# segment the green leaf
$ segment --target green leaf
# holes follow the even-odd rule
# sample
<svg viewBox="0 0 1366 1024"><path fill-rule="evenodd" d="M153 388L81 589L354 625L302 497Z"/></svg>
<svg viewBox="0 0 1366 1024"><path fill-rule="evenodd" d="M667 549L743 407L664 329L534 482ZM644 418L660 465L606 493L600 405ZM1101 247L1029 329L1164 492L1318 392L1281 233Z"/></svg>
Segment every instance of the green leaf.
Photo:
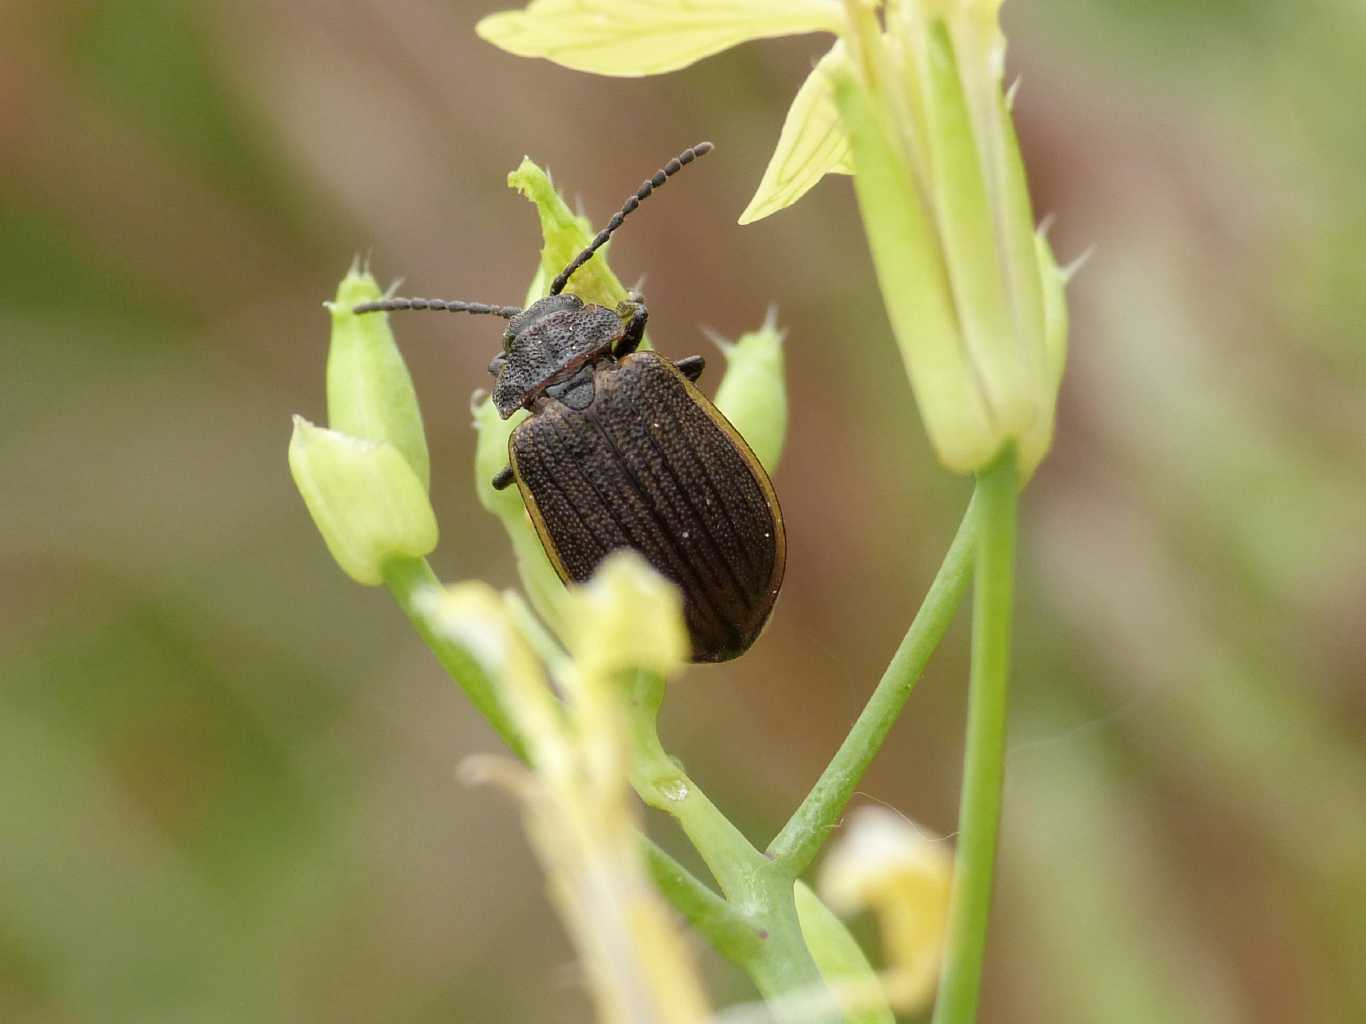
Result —
<svg viewBox="0 0 1366 1024"><path fill-rule="evenodd" d="M545 58L569 68L606 75L636 77L673 71L746 41L817 31L840 32L843 10L835 0L574 0L534 0L522 11L503 11L483 18L475 28L481 38L513 54Z"/></svg>
<svg viewBox="0 0 1366 1024"><path fill-rule="evenodd" d="M849 65L844 43L841 39L815 66L799 90L787 114L777 146L755 194L739 219L740 225L752 223L793 204L828 173L854 173L849 143L834 100L831 74L838 69L847 69Z"/></svg>

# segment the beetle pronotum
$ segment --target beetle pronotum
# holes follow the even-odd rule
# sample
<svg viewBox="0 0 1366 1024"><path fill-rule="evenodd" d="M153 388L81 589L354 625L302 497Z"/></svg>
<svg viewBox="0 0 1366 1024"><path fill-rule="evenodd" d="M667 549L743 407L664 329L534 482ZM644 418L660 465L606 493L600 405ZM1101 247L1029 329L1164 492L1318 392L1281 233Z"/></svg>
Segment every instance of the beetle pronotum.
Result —
<svg viewBox="0 0 1366 1024"><path fill-rule="evenodd" d="M522 407L531 413L509 437L509 466L493 479L498 489L516 482L547 555L563 581L584 582L610 550L626 547L639 552L682 591L694 661L718 662L738 656L752 644L768 619L784 576L786 549L783 520L771 480L741 436L694 385L705 367L700 355L670 363L652 351L638 351L648 315L643 297L633 294L614 311L563 292L566 285L640 203L677 171L713 148L705 142L684 151L641 185L596 237L554 278L548 295L524 309L473 302L395 297L355 306L355 313L428 310L494 315L509 320L502 351L490 362L494 403L503 419Z"/></svg>

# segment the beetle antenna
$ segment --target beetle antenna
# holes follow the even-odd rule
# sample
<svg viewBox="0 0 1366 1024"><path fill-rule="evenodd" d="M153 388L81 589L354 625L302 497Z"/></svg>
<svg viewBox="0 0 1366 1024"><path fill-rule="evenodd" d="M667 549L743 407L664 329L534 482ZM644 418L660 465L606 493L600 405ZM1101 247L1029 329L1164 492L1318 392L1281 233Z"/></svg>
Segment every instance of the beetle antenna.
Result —
<svg viewBox="0 0 1366 1024"><path fill-rule="evenodd" d="M397 297L360 304L352 308L353 313L358 314L415 310L425 310L468 313L482 315L494 315L508 320L522 312L521 308L509 306L498 306L475 302L418 298L401 298Z"/></svg>
<svg viewBox="0 0 1366 1024"><path fill-rule="evenodd" d="M712 150L713 146L711 142L702 142L686 150L670 161L642 185L625 203L621 210L614 215L603 230L598 233L589 246L577 255L554 280L549 291L549 295L557 295L562 291L571 276L590 259L599 248L606 243L614 231L621 226L626 216L633 212L643 200L665 184L666 180L695 159L704 156Z"/></svg>

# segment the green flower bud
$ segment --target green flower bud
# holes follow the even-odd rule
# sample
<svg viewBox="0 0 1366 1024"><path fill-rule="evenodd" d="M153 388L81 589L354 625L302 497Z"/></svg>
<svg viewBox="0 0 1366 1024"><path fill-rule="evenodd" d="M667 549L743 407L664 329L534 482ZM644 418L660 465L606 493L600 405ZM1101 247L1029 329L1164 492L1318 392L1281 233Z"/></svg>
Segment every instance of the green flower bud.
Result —
<svg viewBox="0 0 1366 1024"><path fill-rule="evenodd" d="M777 327L775 311L771 309L761 328L743 335L733 344L713 335L727 360L727 369L715 394L714 403L747 442L769 474L775 470L784 447L788 418L787 396L784 371L784 332Z"/></svg>
<svg viewBox="0 0 1366 1024"><path fill-rule="evenodd" d="M591 242L595 234L588 219L574 214L554 187L549 175L525 156L519 168L508 175L508 185L518 191L536 206L544 239L540 267L544 282L552 281L569 262ZM612 309L627 298L627 291L607 264L608 243L572 277L565 290L593 303Z"/></svg>
<svg viewBox="0 0 1366 1024"><path fill-rule="evenodd" d="M423 557L435 548L439 532L424 484L399 449L389 442L359 439L314 425L296 415L288 456L292 476L334 559L349 576L366 586L382 583L384 563L395 557Z"/></svg>
<svg viewBox="0 0 1366 1024"><path fill-rule="evenodd" d="M416 474L425 490L429 485L429 457L421 415L412 381L389 326L387 314L354 315L351 310L355 305L383 297L380 287L369 271L354 263L338 289L335 302L327 304L333 320L326 378L329 426L353 438L387 442L395 447Z"/></svg>
<svg viewBox="0 0 1366 1024"><path fill-rule="evenodd" d="M1047 362L1047 371L1053 399L1048 408L1048 415L1037 419L1021 443L1019 468L1022 483L1027 482L1051 445L1057 394L1065 366L1067 345L1068 315L1065 294L1067 272L1058 267L1045 237L1041 231L1034 236L1043 296L1044 344Z"/></svg>
<svg viewBox="0 0 1366 1024"><path fill-rule="evenodd" d="M1022 162L1001 83L1004 42L997 19L999 0L958 0L954 2L909 1L888 9L885 35L869 9L857 15L849 67L833 69L833 91L850 140L858 198L885 302L930 437L944 465L960 473L984 469L1007 443L1014 442L1026 472L1041 461L1051 439L1057 381L1050 365L1045 286Z"/></svg>
<svg viewBox="0 0 1366 1024"><path fill-rule="evenodd" d="M525 590L537 612L546 623L558 633L562 623L560 607L566 591L550 561L525 509L519 489L514 486L498 491L491 486L491 479L509 463L508 439L512 431L526 416L522 411L506 420L501 419L489 398L477 396L472 404L473 422L477 435L475 459L475 481L477 497L485 509L499 518L513 546L518 571Z"/></svg>

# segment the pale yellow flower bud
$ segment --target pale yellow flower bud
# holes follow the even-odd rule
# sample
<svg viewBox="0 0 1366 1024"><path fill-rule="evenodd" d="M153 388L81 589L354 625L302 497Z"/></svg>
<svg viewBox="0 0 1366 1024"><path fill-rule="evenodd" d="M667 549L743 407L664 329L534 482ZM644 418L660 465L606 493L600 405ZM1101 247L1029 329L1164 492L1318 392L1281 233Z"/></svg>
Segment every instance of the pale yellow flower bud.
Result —
<svg viewBox="0 0 1366 1024"><path fill-rule="evenodd" d="M862 807L853 812L821 869L819 891L831 908L846 915L868 908L877 913L891 970L886 986L894 1004L908 1012L924 1006L934 993L946 934L952 861L949 848L894 812L882 807Z"/></svg>
<svg viewBox="0 0 1366 1024"><path fill-rule="evenodd" d="M858 198L887 309L930 437L946 467L968 473L985 468L1007 444L1014 443L1026 477L1047 451L1059 378L1050 362L1045 285L1022 162L1001 85L1004 39L999 29L996 0L906 1L889 8L885 34L871 15L856 16L850 67L834 69L834 94L850 138Z"/></svg>
<svg viewBox="0 0 1366 1024"><path fill-rule="evenodd" d="M385 563L393 557L423 557L435 548L438 537L437 524L423 483L398 448L388 442L363 440L313 425L297 415L289 448L289 464L293 478L330 552L343 570L357 582L372 586L382 582Z"/></svg>

